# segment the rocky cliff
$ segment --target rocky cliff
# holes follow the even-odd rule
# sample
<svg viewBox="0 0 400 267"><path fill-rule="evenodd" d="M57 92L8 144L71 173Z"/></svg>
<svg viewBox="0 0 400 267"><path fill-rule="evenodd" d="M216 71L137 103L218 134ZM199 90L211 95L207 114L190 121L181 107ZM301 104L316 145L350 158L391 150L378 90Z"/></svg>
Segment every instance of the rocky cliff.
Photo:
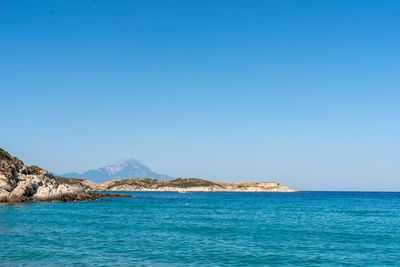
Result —
<svg viewBox="0 0 400 267"><path fill-rule="evenodd" d="M276 182L256 182L234 183L228 183L214 182L196 178L187 178L183 179L179 178L171 181L145 178L140 178L136 179L112 180L108 182L99 184L94 183L88 180L66 179L72 182L78 182L88 189L96 191L174 191L197 192L297 192L297 191Z"/></svg>
<svg viewBox="0 0 400 267"><path fill-rule="evenodd" d="M58 180L49 172L36 166L25 166L23 162L16 157L12 157L8 152L0 148L0 202L10 202L41 201L80 201L93 200L99 197L106 197L109 195L100 195L92 193L84 186L80 183L70 183Z"/></svg>

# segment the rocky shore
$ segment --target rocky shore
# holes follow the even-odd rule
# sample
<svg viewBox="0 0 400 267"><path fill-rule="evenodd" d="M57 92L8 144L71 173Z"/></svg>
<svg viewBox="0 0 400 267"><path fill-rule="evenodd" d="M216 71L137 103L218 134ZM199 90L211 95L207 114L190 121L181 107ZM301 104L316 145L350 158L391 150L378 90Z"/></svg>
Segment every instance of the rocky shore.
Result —
<svg viewBox="0 0 400 267"><path fill-rule="evenodd" d="M99 194L93 193L86 187L79 183L72 184L57 180L51 173L37 166L25 166L23 162L17 158L12 156L7 152L0 148L0 202L16 202L39 201L81 201L94 200L100 197L131 197L127 196L108 194Z"/></svg>

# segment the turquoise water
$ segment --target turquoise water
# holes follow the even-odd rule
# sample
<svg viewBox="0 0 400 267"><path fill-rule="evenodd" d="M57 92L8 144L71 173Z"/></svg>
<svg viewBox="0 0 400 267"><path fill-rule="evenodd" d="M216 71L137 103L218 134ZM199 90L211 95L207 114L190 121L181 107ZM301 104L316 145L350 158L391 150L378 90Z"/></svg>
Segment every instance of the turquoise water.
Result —
<svg viewBox="0 0 400 267"><path fill-rule="evenodd" d="M98 201L79 203L36 203L0 205L0 266L136 266L188 266L214 266L227 265L248 266L252 265L313 266L341 266L345 265L364 266L400 266L400 193L313 192L295 193L215 193L131 192L137 198L127 199L102 199Z"/></svg>

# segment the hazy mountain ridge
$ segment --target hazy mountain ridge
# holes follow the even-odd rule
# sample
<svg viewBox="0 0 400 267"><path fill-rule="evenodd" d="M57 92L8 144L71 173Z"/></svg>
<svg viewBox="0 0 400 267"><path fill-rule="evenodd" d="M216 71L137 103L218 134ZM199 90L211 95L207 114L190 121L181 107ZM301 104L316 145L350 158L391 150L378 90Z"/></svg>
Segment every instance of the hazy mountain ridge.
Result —
<svg viewBox="0 0 400 267"><path fill-rule="evenodd" d="M59 175L63 177L74 178L87 179L92 181L96 183L103 183L113 179L119 179L142 178L150 178L157 179L170 180L174 178L167 175L154 172L148 167L137 160L132 158L120 161L113 165L109 165L98 169L86 171L83 173L72 172Z"/></svg>

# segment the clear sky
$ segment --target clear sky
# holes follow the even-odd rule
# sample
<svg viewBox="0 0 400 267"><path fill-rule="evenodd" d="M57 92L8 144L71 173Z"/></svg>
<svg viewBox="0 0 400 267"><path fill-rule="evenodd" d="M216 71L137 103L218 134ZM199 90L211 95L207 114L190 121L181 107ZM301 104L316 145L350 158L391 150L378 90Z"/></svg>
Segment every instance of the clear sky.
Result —
<svg viewBox="0 0 400 267"><path fill-rule="evenodd" d="M301 190L400 190L400 1L215 1L0 1L0 90L1 112L0 146L22 159L28 164L35 164L59 173L97 168L133 156L156 171L178 177L200 177L217 181L274 180Z"/></svg>

